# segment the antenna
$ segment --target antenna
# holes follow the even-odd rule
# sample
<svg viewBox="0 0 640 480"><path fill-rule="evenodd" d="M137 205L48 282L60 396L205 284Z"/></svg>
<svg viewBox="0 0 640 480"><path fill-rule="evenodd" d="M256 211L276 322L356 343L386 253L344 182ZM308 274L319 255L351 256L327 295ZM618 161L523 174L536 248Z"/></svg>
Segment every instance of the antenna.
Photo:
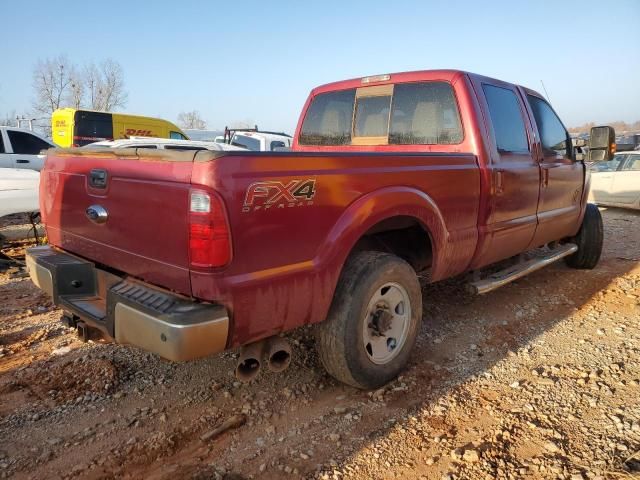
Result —
<svg viewBox="0 0 640 480"><path fill-rule="evenodd" d="M542 86L545 93L545 98L546 96L547 101L551 102L545 86L541 78L540 82L541 81Z"/></svg>

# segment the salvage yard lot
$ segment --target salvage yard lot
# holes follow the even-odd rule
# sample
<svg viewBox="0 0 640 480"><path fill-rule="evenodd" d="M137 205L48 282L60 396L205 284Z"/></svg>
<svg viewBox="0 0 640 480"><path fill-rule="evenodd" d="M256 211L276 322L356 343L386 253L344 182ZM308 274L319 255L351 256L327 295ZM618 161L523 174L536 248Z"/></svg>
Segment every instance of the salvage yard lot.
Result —
<svg viewBox="0 0 640 480"><path fill-rule="evenodd" d="M249 385L237 383L233 375L235 351L196 362L174 364L132 348L99 342L84 344L58 321L61 312L18 270L0 275L0 478L291 478L608 478L623 478L640 469L640 213L613 209L603 211L606 244L600 265L593 271L572 270L559 263L482 297L468 296L461 279L424 287L424 323L408 371L393 383L375 392L362 392L340 384L325 374L315 354L311 328L293 333L294 361L284 374L263 373ZM245 424L206 440L207 433L238 413L246 418ZM6 253L18 256L24 251L18 247Z"/></svg>

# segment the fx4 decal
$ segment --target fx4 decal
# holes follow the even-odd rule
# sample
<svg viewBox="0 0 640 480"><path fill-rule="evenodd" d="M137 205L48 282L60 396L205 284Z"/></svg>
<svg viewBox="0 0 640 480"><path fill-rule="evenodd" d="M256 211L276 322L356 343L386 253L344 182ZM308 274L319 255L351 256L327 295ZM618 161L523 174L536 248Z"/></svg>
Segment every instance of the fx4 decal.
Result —
<svg viewBox="0 0 640 480"><path fill-rule="evenodd" d="M306 179L304 180L292 180L287 182L273 181L268 181L256 182L250 185L247 190L242 210L244 212L248 212L273 208L282 208L312 205L316 190L316 179Z"/></svg>

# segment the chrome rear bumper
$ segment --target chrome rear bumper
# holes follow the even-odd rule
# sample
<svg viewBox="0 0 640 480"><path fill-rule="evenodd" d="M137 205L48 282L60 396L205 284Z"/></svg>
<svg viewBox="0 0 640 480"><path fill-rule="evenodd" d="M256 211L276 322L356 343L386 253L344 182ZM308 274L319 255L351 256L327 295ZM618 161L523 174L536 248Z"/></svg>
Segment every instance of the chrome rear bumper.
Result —
<svg viewBox="0 0 640 480"><path fill-rule="evenodd" d="M119 343L134 345L173 361L183 361L207 356L223 351L226 347L229 325L228 313L223 306L198 302L136 280L125 279L96 267L93 263L47 246L29 249L26 258L27 267L33 282L52 297L55 304L114 339Z"/></svg>

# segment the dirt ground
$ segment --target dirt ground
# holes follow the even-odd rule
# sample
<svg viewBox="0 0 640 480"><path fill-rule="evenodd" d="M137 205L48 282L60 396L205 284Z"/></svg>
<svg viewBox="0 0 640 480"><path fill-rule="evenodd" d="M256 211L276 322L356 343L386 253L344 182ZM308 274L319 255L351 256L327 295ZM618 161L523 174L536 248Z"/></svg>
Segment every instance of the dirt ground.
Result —
<svg viewBox="0 0 640 480"><path fill-rule="evenodd" d="M340 385L325 374L315 354L312 329L301 329L290 336L295 348L293 365L283 374L264 372L251 384L239 384L233 377L236 352L178 365L128 347L98 342L81 343L74 333L59 323L60 313L18 268L0 274L0 478L173 479L313 478L330 479L479 479L508 478L592 479L633 477L640 469L640 212L605 209L605 251L599 267L592 271L571 270L561 262L480 298L466 294L461 279L424 287L424 323L408 370L391 385L371 393ZM234 415L244 415L245 423L207 441L201 438ZM17 246L4 252L19 258L24 248Z"/></svg>

